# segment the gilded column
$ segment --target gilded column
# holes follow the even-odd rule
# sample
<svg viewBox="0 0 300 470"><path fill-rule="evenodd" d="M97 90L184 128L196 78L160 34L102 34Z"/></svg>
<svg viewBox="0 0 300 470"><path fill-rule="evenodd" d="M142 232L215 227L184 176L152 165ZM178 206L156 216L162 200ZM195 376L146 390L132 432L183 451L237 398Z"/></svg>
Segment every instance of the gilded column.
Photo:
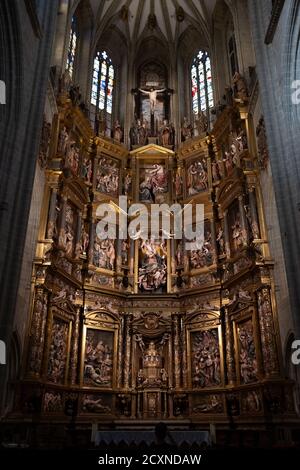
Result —
<svg viewBox="0 0 300 470"><path fill-rule="evenodd" d="M185 330L184 325L183 318L181 315L180 320L181 337L182 351L182 377L183 387L186 388L188 387L187 366L187 346Z"/></svg>
<svg viewBox="0 0 300 470"><path fill-rule="evenodd" d="M247 222L246 217L245 210L244 206L245 206L244 202L244 198L241 194L238 198L239 205L239 209L241 220L241 225L243 233L243 244L246 245L247 245L249 238L249 231Z"/></svg>
<svg viewBox="0 0 300 470"><path fill-rule="evenodd" d="M250 207L251 221L251 225L252 233L254 238L260 238L259 228L259 224L258 220L257 211L256 201L255 190L252 186L249 189L249 201Z"/></svg>
<svg viewBox="0 0 300 470"><path fill-rule="evenodd" d="M179 322L178 315L174 315L173 323L174 325L174 370L175 388L180 388L180 347L179 326Z"/></svg>
<svg viewBox="0 0 300 470"><path fill-rule="evenodd" d="M129 388L130 378L130 374L131 344L131 324L130 320L131 318L129 314L126 316L125 327L126 331L125 336L126 340L124 364L124 386L127 390Z"/></svg>
<svg viewBox="0 0 300 470"><path fill-rule="evenodd" d="M89 263L91 264L93 263L94 245L96 229L96 223L95 219L92 219L90 226L90 230L89 239L90 239L89 246Z"/></svg>
<svg viewBox="0 0 300 470"><path fill-rule="evenodd" d="M55 233L56 215L57 194L57 190L56 188L52 188L51 192L48 217L47 229L46 238L48 239L52 239Z"/></svg>
<svg viewBox="0 0 300 470"><path fill-rule="evenodd" d="M257 293L258 303L259 322L261 334L262 355L264 371L267 376L279 375L279 364L276 340L276 335L273 316L270 292L269 287L264 287Z"/></svg>
<svg viewBox="0 0 300 470"><path fill-rule="evenodd" d="M31 374L40 375L41 371L45 338L45 328L47 316L47 294L42 287L37 287L36 292L31 321L30 336L29 345L28 368L28 372Z"/></svg>
<svg viewBox="0 0 300 470"><path fill-rule="evenodd" d="M120 325L118 341L118 365L117 382L117 386L118 388L122 388L123 382L123 345L124 325L124 317L122 316L120 321Z"/></svg>
<svg viewBox="0 0 300 470"><path fill-rule="evenodd" d="M229 230L228 221L228 210L224 211L224 233L225 249L227 258L229 258L231 257L230 240Z"/></svg>
<svg viewBox="0 0 300 470"><path fill-rule="evenodd" d="M213 262L214 264L217 263L217 250L216 233L215 222L213 218L211 221L211 241L213 248L213 254L212 252L213 258Z"/></svg>
<svg viewBox="0 0 300 470"><path fill-rule="evenodd" d="M80 210L78 210L77 213L77 224L76 229L75 244L75 248L76 258L80 258L79 257L82 253L82 214Z"/></svg>
<svg viewBox="0 0 300 470"><path fill-rule="evenodd" d="M76 309L76 314L73 325L72 343L71 358L71 372L70 376L71 380L71 385L75 385L77 381L78 362L79 346L78 348L79 343L80 323L80 312L81 306L77 304Z"/></svg>
<svg viewBox="0 0 300 470"><path fill-rule="evenodd" d="M172 357L173 359L172 337L169 338L168 347L169 367L169 388L172 388L173 386L173 362Z"/></svg>
<svg viewBox="0 0 300 470"><path fill-rule="evenodd" d="M58 229L59 239L59 246L64 248L65 246L65 223L66 213L67 197L64 196L62 201L62 205L59 220L59 225Z"/></svg>
<svg viewBox="0 0 300 470"><path fill-rule="evenodd" d="M226 354L227 377L228 385L234 385L236 381L236 374L235 363L234 348L233 333L232 324L229 313L228 308L225 307L225 322Z"/></svg>

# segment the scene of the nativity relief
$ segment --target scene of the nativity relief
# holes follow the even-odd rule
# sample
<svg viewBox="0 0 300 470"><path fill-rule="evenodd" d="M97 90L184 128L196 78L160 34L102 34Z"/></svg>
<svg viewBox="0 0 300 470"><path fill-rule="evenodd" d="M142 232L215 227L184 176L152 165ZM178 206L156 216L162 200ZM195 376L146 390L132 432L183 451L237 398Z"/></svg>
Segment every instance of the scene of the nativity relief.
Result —
<svg viewBox="0 0 300 470"><path fill-rule="evenodd" d="M286 281L279 264L274 262L277 255L276 233L268 231L271 223L266 209L273 195L269 148L252 45L242 43L240 31L249 31L249 21L243 13L241 23L236 22L226 2L216 1L215 18L219 23L222 12L228 21L215 26L215 46L199 29L198 20L181 8L182 1L166 7L164 21L153 5L167 2L146 2L144 23L132 29L134 10L123 1L106 26L102 25L89 52L86 41L88 11L84 0L66 14L66 50L60 66L53 66L44 114L35 181L44 181L40 202L39 220L31 277L31 295L26 304L28 320L24 337L24 362L9 415L12 421L36 411L42 423L68 420L66 404L72 408L78 422L87 427L93 422L103 425L161 420L208 429L211 422L221 431L233 426L265 430L272 414L274 422L296 420L298 400L294 381L287 375L284 364L284 346L289 327L281 315L283 304L280 297ZM170 214L170 227L161 225L155 237L150 229L151 217L162 218L160 213L150 215L153 204L194 208L179 237L174 234L174 214ZM139 227L137 236L121 236L125 214L128 228L134 217L128 215L134 203L147 209L148 228ZM115 237L104 237L100 222L105 214L98 209L104 204L115 210ZM200 203L203 208L203 241L190 240L186 233L196 231L195 210ZM126 34L136 41L127 49ZM90 66L83 56L90 53L93 58ZM174 44L174 58L168 47L168 42Z"/></svg>

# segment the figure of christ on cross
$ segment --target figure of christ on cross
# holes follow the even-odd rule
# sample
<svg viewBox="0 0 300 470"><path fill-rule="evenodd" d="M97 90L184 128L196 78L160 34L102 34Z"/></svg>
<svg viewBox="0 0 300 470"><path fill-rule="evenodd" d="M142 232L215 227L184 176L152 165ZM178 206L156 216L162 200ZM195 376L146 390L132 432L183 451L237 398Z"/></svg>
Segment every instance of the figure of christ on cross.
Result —
<svg viewBox="0 0 300 470"><path fill-rule="evenodd" d="M160 93L164 92L166 89L156 90L152 88L151 87L150 91L142 90L144 89L139 89L140 92L144 94L149 96L150 104L150 108L151 114L154 114L156 104L157 94Z"/></svg>

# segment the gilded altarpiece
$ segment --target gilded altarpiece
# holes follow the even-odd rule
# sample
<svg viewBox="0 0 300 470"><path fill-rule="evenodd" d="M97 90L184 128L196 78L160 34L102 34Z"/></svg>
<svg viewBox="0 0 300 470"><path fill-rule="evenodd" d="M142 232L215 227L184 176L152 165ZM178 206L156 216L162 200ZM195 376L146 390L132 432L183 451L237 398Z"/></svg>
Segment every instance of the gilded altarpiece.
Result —
<svg viewBox="0 0 300 470"><path fill-rule="evenodd" d="M222 427L242 423L254 428L263 427L275 405L277 416L293 417L292 386L283 376L273 275L273 262L270 255L259 181L259 163L253 150L253 137L246 103L227 108L218 116L210 135L188 139L174 151L157 145L135 146L131 152L125 146L107 138L95 137L87 118L63 93L58 99L58 112L53 123L48 150L42 149L47 158L45 170L46 186L32 280L32 296L26 360L16 410L31 414L38 393L40 401L40 419L68 420L66 409L71 406L77 420L86 426L93 421L105 425L125 422L137 426L145 421L169 420L178 424L189 422L199 428L212 422ZM203 204L204 236L202 242L190 249L184 227L194 230L196 225L194 212L186 221L180 237L175 237L172 219L169 226L158 224L157 234L151 233L151 209L153 204ZM128 228L137 214L129 213L133 203L143 204L148 224L135 239L130 233L122 233L121 216L125 217ZM101 222L103 215L99 207L103 203L116 209L115 237L103 239ZM121 203L118 196L127 196L126 203ZM156 213L153 218L159 222L162 216Z"/></svg>

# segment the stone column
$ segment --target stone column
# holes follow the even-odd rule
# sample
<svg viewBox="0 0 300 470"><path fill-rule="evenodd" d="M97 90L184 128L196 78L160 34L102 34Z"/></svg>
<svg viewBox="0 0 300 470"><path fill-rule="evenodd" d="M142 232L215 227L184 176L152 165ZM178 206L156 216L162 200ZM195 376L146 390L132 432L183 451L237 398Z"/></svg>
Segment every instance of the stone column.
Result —
<svg viewBox="0 0 300 470"><path fill-rule="evenodd" d="M76 309L76 315L73 324L72 344L71 355L71 371L70 375L71 381L71 385L75 385L77 382L78 363L79 345L80 322L80 314L81 306L77 304Z"/></svg>
<svg viewBox="0 0 300 470"><path fill-rule="evenodd" d="M259 323L261 335L262 356L265 375L268 376L277 376L280 372L275 328L272 307L270 291L269 287L265 287L257 292Z"/></svg>
<svg viewBox="0 0 300 470"><path fill-rule="evenodd" d="M225 307L225 347L226 355L227 377L228 385L234 385L236 381L236 375L235 358L234 345L233 334L232 323L230 317L229 312L227 307Z"/></svg>

